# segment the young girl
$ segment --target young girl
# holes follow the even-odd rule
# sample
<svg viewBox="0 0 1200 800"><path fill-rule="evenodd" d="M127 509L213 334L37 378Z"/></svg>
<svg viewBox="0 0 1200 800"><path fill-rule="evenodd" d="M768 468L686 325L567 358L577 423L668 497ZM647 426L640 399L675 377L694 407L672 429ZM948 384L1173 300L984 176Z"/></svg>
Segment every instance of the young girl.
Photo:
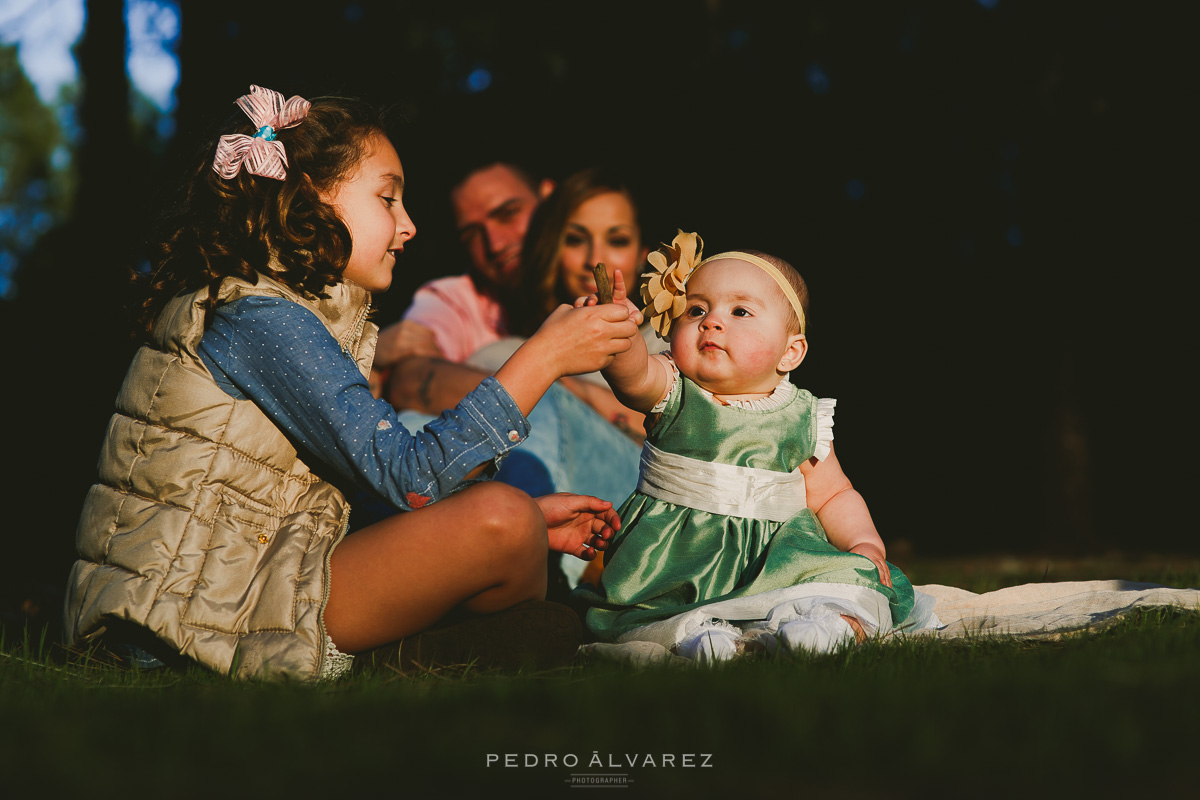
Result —
<svg viewBox="0 0 1200 800"><path fill-rule="evenodd" d="M817 399L787 380L806 355L805 322L808 298L804 281L788 263L765 254L728 252L701 261L702 239L681 231L667 251L652 254L641 292L656 331L670 340L670 354L649 355L638 336L603 372L622 402L649 415L638 489L619 510L625 527L608 548L599 587L582 585L576 596L589 606L586 623L601 641L655 641L682 655L705 660L730 658L748 646L773 648L780 640L789 647L825 651L904 621L915 606L913 589L903 574L885 561L885 549L863 501L845 476L832 449L834 400ZM621 278L616 283L613 300L639 319ZM596 302L593 296L575 301L581 307Z"/></svg>
<svg viewBox="0 0 1200 800"><path fill-rule="evenodd" d="M544 596L547 547L590 560L620 524L608 501L561 493L537 499L495 482L467 483L521 443L529 431L526 415L550 385L563 375L600 369L637 331L624 309L558 309L513 357L466 398L414 436L404 431L389 403L373 398L367 382L377 331L368 320L372 292L384 291L415 228L403 205L404 170L378 115L359 101L339 98L300 99L253 86L219 140L204 148L160 239L141 316L143 339L121 390L100 459L100 478L87 497L77 535L79 557L70 574L65 612L68 643L86 642L112 629L134 637L152 633L155 643L216 670L240 676L318 678L344 671L349 655L421 632L448 615L493 613ZM406 511L344 538L350 512L343 489L366 486ZM555 611L545 608L524 623L553 623Z"/></svg>

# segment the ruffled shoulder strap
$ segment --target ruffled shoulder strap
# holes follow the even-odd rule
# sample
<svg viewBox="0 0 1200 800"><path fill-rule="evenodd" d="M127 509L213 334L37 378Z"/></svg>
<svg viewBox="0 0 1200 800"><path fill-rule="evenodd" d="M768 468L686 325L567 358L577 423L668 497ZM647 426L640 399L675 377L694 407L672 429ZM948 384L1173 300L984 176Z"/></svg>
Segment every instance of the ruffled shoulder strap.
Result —
<svg viewBox="0 0 1200 800"><path fill-rule="evenodd" d="M654 405L649 413L653 414L662 413L665 409L679 380L679 374L678 369L674 361L669 352L662 353L670 368L667 383L662 398Z"/></svg>
<svg viewBox="0 0 1200 800"><path fill-rule="evenodd" d="M824 461L829 455L834 436L833 431L835 406L837 401L832 398L819 398L816 400L817 434L814 456L820 461Z"/></svg>

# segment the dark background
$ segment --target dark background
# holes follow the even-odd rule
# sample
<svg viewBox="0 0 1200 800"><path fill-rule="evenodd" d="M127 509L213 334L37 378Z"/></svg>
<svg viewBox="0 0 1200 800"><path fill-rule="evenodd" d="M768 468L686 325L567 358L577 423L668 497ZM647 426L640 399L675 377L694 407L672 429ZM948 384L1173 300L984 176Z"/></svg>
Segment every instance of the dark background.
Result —
<svg viewBox="0 0 1200 800"><path fill-rule="evenodd" d="M1195 128L1182 124L1195 97L1195 69L1172 42L1184 26L1173 6L1104 2L672 2L540 3L387 2L280 4L183 2L177 136L158 154L129 134L121 4L91 1L79 59L83 79L81 172L74 219L47 235L22 268L19 299L3 308L6 442L0 595L6 606L34 595L49 614L73 555L73 531L128 355L121 276L141 258L146 221L198 143L254 83L292 95L355 94L392 107L400 123L395 140L409 179L406 202L420 232L398 267L395 289L380 300L379 321L396 319L418 283L464 267L447 217L445 168L463 147L505 152L556 176L601 161L624 165L641 191L647 242L669 241L677 227L700 232L709 252L749 246L777 253L799 266L813 293L809 356L795 380L820 395L838 397L837 451L901 566L904 554L1197 552L1189 498L1195 442L1188 398L1195 348L1189 345L1196 257L1183 235L1195 228ZM492 80L484 91L468 91L468 76L482 67Z"/></svg>

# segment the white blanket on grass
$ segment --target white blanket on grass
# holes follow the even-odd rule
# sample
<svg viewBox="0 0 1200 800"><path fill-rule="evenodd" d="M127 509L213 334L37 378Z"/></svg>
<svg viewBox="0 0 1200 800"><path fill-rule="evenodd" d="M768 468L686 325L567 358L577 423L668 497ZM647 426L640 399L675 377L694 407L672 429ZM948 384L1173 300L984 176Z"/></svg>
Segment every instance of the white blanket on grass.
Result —
<svg viewBox="0 0 1200 800"><path fill-rule="evenodd" d="M1138 608L1174 606L1200 611L1200 590L1171 588L1155 584L1115 580L1023 584L981 594L953 587L933 584L913 588L936 598L935 610L943 626L927 633L942 638L955 638L973 635L997 635L1037 637L1100 626Z"/></svg>
<svg viewBox="0 0 1200 800"><path fill-rule="evenodd" d="M930 625L912 630L891 632L895 636L925 636L950 639L972 636L1011 636L1027 638L1042 638L1104 625L1138 608L1173 606L1200 611L1200 590L1171 588L1154 584L1114 580L1025 584L980 594L953 587L935 584L915 586L919 604L933 602ZM671 653L667 646L655 641L629 640L618 644L598 643L585 645L580 649L583 654L640 666L661 663L692 663Z"/></svg>

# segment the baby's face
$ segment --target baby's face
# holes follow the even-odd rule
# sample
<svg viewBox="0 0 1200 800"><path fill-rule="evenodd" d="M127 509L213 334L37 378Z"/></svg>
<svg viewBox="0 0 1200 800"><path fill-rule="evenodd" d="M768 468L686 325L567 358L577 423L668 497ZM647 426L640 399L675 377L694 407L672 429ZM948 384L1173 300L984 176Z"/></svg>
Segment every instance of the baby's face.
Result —
<svg viewBox="0 0 1200 800"><path fill-rule="evenodd" d="M803 347L803 336L788 334L789 305L783 293L771 277L758 266L735 259L721 259L707 263L688 278L687 303L683 315L672 324L671 352L680 371L708 391L724 396L759 396L771 393L783 374L794 368L803 354L796 356L795 349Z"/></svg>

